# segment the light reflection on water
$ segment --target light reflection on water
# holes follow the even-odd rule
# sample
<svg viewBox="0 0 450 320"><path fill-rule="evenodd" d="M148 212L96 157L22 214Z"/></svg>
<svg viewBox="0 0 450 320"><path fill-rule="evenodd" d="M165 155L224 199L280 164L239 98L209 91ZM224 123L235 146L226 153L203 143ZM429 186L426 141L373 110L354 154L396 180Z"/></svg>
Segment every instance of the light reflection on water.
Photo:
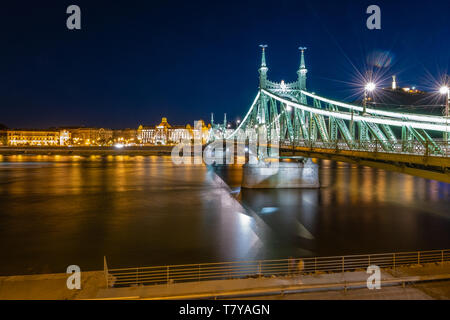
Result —
<svg viewBox="0 0 450 320"><path fill-rule="evenodd" d="M169 157L119 156L98 157L17 155L0 157L0 270L0 274L63 272L69 264L79 264L83 270L101 269L105 254L111 267L137 266L224 261L281 258L290 256L327 255L445 248L449 247L450 215L448 211L450 189L448 184L380 170L328 161L320 161L320 176L322 188L306 190L239 190L242 169L238 166L215 170L235 192L231 193L212 169L204 166L174 166Z"/></svg>

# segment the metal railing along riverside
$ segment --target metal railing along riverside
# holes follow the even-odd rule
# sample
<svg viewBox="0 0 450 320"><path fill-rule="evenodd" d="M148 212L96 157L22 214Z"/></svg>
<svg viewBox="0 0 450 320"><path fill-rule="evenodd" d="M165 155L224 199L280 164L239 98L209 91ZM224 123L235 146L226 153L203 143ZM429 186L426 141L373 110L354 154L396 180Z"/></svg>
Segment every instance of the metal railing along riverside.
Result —
<svg viewBox="0 0 450 320"><path fill-rule="evenodd" d="M118 287L138 285L152 285L213 280L236 279L241 278L282 276L321 273L329 273L364 270L371 265L376 265L381 268L393 268L410 265L419 265L425 263L442 263L450 261L450 249L442 250L373 254L303 258L272 260L246 261L197 264L175 265L112 269L108 269L105 257L104 261L104 270L107 287Z"/></svg>

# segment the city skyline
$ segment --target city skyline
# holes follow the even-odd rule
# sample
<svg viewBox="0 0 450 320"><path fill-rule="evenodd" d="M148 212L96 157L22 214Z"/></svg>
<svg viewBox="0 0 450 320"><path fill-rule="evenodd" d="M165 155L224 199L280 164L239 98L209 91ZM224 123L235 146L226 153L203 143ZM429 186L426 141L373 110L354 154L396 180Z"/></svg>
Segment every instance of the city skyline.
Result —
<svg viewBox="0 0 450 320"><path fill-rule="evenodd" d="M426 7L403 1L392 3L381 1L382 23L381 30L369 30L365 27L367 2L318 2L304 1L300 3L282 2L273 7L264 2L213 4L198 2L194 4L172 4L126 6L121 3L109 4L78 1L82 14L82 30L70 31L65 27L65 4L49 7L44 4L20 15L12 14L22 9L16 4L9 4L8 8L15 20L7 17L1 21L3 33L7 45L4 49L3 74L1 81L3 114L0 122L10 127L94 126L116 128L127 128L142 122L153 123L165 115L176 123L191 122L196 119L208 119L211 112L220 115L226 112L231 121L241 117L257 89L260 54L259 43L267 44L267 62L271 78L288 81L295 79L300 56L297 46L307 46L306 63L309 70L307 84L307 89L345 100L360 98L358 72L374 69L388 83L392 75L396 75L400 85L415 86L426 91L433 91L442 75L448 71L449 45L440 39L448 39L444 1L434 1L435 5ZM427 19L428 23L415 27L422 19ZM408 14L398 16L398 10L406 10ZM13 35L6 32L12 28L16 31ZM275 22L280 29L272 29ZM268 18L272 24L264 23Z"/></svg>
<svg viewBox="0 0 450 320"><path fill-rule="evenodd" d="M155 125L140 125L135 128L123 128L117 129L79 126L67 127L61 126L42 129L24 128L3 128L0 124L0 146L10 146L14 147L27 146L63 146L67 147L78 146L114 146L120 148L126 146L170 145L174 145L186 140L190 140L194 138L194 132L201 132L200 136L204 144L208 138L209 131L212 127L211 124L207 124L202 120L195 121L194 124L174 125L169 123L166 117L163 117L160 123Z"/></svg>

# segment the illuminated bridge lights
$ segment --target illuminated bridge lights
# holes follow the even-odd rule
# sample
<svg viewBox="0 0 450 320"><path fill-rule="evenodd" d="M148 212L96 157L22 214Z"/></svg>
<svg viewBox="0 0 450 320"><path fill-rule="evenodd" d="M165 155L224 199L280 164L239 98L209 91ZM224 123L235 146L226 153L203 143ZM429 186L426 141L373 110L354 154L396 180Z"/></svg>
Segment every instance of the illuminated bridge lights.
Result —
<svg viewBox="0 0 450 320"><path fill-rule="evenodd" d="M431 123L423 123L412 121L402 121L381 117L376 117L365 115L364 116L354 115L352 116L351 113L346 113L338 111L330 111L307 106L302 104L293 102L278 96L266 90L262 90L263 93L271 97L280 102L292 107L297 108L313 113L342 119L346 120L350 120L353 118L354 121L363 121L371 123L384 124L401 127L405 126L409 126L415 128L422 129L445 132L447 129L447 125L442 125ZM406 118L405 114L402 114L396 118ZM355 107L359 111L363 109L359 107ZM444 121L438 121L445 123L445 119L440 119ZM374 113L370 112L368 108L367 111L369 113Z"/></svg>
<svg viewBox="0 0 450 320"><path fill-rule="evenodd" d="M419 121L423 122L438 123L446 123L446 119L438 116L422 115L413 114L407 113L399 113L381 110L366 108L366 112L371 114L384 116L388 117ZM301 90L301 94L303 94L312 98L315 99L341 107L361 112L363 111L363 107L358 106L333 100L316 95L303 90Z"/></svg>

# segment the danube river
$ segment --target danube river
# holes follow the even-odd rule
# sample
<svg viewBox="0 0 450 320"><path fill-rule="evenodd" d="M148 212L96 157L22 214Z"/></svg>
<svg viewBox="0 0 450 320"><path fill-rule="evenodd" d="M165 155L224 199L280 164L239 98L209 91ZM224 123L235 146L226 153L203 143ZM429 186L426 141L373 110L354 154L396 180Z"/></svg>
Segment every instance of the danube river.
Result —
<svg viewBox="0 0 450 320"><path fill-rule="evenodd" d="M77 264L84 270L99 270L103 268L103 257L106 256L109 267L123 267L280 258L307 256L353 254L450 248L450 185L396 173L328 161L319 161L321 188L314 190L240 190L239 185L242 173L241 167L214 170L205 166L174 166L168 156L97 156L87 157L65 156L12 155L0 157L0 275L65 272L68 265Z"/></svg>

